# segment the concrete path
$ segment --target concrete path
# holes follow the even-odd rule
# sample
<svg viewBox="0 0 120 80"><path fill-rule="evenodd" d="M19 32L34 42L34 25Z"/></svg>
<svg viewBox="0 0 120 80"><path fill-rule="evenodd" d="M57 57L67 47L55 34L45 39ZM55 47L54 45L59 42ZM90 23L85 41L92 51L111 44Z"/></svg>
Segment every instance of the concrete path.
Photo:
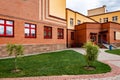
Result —
<svg viewBox="0 0 120 80"><path fill-rule="evenodd" d="M117 73L118 72L119 74L117 74L115 75L115 73L110 73L113 74L113 75L110 76L107 76L106 78L94 78L92 80L120 80L120 73L119 73L119 70L120 70L120 56L117 55L106 53L105 50L107 50L107 49L100 49L99 56L98 56L98 59L100 61L108 64L107 64L112 65L111 67L112 67L112 70L115 70L113 68L115 68L115 67L119 69L115 71ZM85 49L82 49L82 48L80 49L79 48L75 48L71 49L76 51L82 53L82 54L85 54ZM112 67L113 65L114 67ZM114 76L113 76L114 75ZM89 79L88 80L89 80Z"/></svg>
<svg viewBox="0 0 120 80"><path fill-rule="evenodd" d="M108 61L108 62L117 66L120 67L120 56L112 54L109 54L103 51L106 51L103 49L103 50L102 49L98 59L100 61Z"/></svg>
<svg viewBox="0 0 120 80"><path fill-rule="evenodd" d="M99 61L106 61L119 67L120 67L120 56L112 54L107 53L104 51L108 49L100 49L99 55L98 58ZM84 54L85 54L85 49L81 48L82 49L76 48L71 48L71 49L81 53Z"/></svg>
<svg viewBox="0 0 120 80"><path fill-rule="evenodd" d="M0 80L120 80L120 56L106 53L105 51L104 53L105 49L100 49L100 54L99 52L98 60L110 65L112 69L112 71L107 73L101 74L86 75L73 75L69 76L71 75L56 76L49 76L45 77L47 76L39 77L31 77L17 78L1 78ZM81 48L70 48L70 50L74 50L83 54L85 54L85 50Z"/></svg>

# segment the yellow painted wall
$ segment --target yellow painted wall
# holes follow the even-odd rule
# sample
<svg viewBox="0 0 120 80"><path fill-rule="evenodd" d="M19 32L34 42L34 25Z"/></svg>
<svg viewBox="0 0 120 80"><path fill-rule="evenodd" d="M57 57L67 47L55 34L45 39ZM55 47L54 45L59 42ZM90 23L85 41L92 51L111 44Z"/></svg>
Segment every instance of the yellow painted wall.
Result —
<svg viewBox="0 0 120 80"><path fill-rule="evenodd" d="M107 18L108 16L108 21L112 21L112 17L114 16L118 16L118 20L117 23L120 23L120 11L115 11L117 12L112 12L99 15L89 17L91 18L99 22L100 22L100 17L102 20L103 23L103 18Z"/></svg>
<svg viewBox="0 0 120 80"><path fill-rule="evenodd" d="M50 15L51 15L61 18L66 19L66 9L65 11L66 7L66 0L49 0L50 4L49 2L50 11L49 9Z"/></svg>
<svg viewBox="0 0 120 80"><path fill-rule="evenodd" d="M75 12L72 11L67 9L66 12L67 10L67 15L66 13L67 19L67 25L68 29L74 29L74 25L76 24L75 21L76 20L75 17ZM73 18L74 23L73 21L73 26L70 26L70 18Z"/></svg>
<svg viewBox="0 0 120 80"><path fill-rule="evenodd" d="M78 13L76 13L76 24L77 26L77 21L80 20L82 22L80 23L89 22L96 22L92 20L91 19L84 16Z"/></svg>
<svg viewBox="0 0 120 80"><path fill-rule="evenodd" d="M76 21L80 20L82 22L80 23L87 22L95 22L95 21L77 12L73 11L69 9L66 9L67 15L66 13L67 21L67 25L68 29L74 29L75 25L76 25L79 23ZM73 21L74 25L73 23L74 26L70 26L70 18L73 18L74 22Z"/></svg>

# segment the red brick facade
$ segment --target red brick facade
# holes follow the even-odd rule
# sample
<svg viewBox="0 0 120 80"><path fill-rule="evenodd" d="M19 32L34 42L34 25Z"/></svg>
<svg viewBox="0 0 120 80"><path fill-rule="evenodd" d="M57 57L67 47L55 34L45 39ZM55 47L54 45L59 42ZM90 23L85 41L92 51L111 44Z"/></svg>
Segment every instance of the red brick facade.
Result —
<svg viewBox="0 0 120 80"><path fill-rule="evenodd" d="M56 16L50 15L49 10L49 0L8 0L1 0L0 5L0 19L11 20L14 22L14 31L13 29L14 36L10 37L2 36L0 36L0 57L3 56L7 56L6 48L6 44L10 43L15 44L20 44L24 45L25 49L25 53L36 53L41 52L52 51L61 49L65 49L67 47L73 47L82 46L85 42L90 41L92 41L97 44L102 42L112 44L120 43L120 40L115 40L115 32L120 32L120 24L112 22L102 23L92 22L88 22L80 24L75 26L75 29L68 29L67 26L68 28L67 24L66 19L63 19ZM36 32L36 36L35 38L25 37L25 23L34 24L36 25L35 32ZM51 27L52 29L52 34L50 38L45 38L45 26ZM48 35L49 35L48 31L47 34Z"/></svg>
<svg viewBox="0 0 120 80"><path fill-rule="evenodd" d="M120 24L112 22L102 23L91 23L87 22L89 23L84 23L76 26L75 28L76 38L75 43L78 44L83 44L87 42L87 41L91 41L91 38L94 37L95 39L93 42L97 44L103 42L101 43L106 43L111 44L120 43L120 40L115 40L115 33L113 32L120 32Z"/></svg>
<svg viewBox="0 0 120 80"><path fill-rule="evenodd" d="M42 20L41 15L43 14L39 13L47 9L42 9L41 7L45 6L43 5L39 5L43 3L45 4L44 0L28 0L30 1L24 0L11 0L13 1L6 0L2 0L0 3L0 19L14 20L14 36L12 37L8 37L0 36L0 56L8 56L5 48L6 44L10 43L15 44L20 44L24 45L25 49L25 53L34 53L39 52L52 51L60 49L65 49L66 47L66 32L67 28L65 22L66 24L66 21L58 20L61 21L65 23L61 23L54 21L55 20L57 20L56 18L52 18L52 19L48 21L44 20ZM36 26L36 38L26 38L25 35L25 26L24 28L25 23L35 24ZM52 28L52 38L50 39L45 39L44 36L44 26L48 26ZM62 39L58 39L58 29L63 29L63 34L64 34ZM44 17L46 16L45 14ZM53 20L53 22L51 21Z"/></svg>
<svg viewBox="0 0 120 80"><path fill-rule="evenodd" d="M13 20L14 22L14 37L0 37L0 44L12 43L21 44L54 44L52 43L57 44L66 44L66 27L63 27L58 25L50 24L51 25L41 23L39 22L35 22L23 20L11 18L5 17L0 16L3 20L4 19ZM27 22L28 23L36 24L37 27L36 32L36 38L25 38L24 28L24 24ZM53 34L52 39L44 39L44 26L48 26L52 27L52 32ZM64 29L64 39L58 39L57 36L57 29L60 28Z"/></svg>
<svg viewBox="0 0 120 80"><path fill-rule="evenodd" d="M75 47L75 30L69 29L67 29L67 47Z"/></svg>
<svg viewBox="0 0 120 80"><path fill-rule="evenodd" d="M0 3L0 14L12 16L26 19L33 20L37 20L39 19L38 15L39 17L39 0L28 0L30 1L24 0L10 0L12 1L8 0L1 0Z"/></svg>

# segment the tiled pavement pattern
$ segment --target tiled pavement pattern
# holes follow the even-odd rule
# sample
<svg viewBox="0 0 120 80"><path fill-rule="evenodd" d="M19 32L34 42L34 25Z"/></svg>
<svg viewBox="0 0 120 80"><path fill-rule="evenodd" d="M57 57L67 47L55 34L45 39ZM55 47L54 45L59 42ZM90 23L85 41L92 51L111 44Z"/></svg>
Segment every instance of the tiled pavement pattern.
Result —
<svg viewBox="0 0 120 80"><path fill-rule="evenodd" d="M99 55L98 60L108 64L111 66L112 70L111 72L103 74L99 74L89 75L71 75L67 76L69 75L57 76L49 76L45 77L47 76L39 77L31 77L17 78L1 78L0 80L120 80L120 56L115 55L111 54L108 54L104 52L104 49L101 49ZM86 52L82 49L78 48L73 48L75 49L71 49L74 50L83 54Z"/></svg>

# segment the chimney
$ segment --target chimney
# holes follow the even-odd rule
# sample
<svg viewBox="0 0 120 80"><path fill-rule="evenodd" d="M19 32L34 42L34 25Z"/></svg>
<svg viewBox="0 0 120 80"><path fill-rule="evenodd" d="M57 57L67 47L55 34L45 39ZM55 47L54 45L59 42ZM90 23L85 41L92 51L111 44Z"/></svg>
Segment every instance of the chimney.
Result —
<svg viewBox="0 0 120 80"><path fill-rule="evenodd" d="M103 5L104 10L105 8L105 13L107 13L106 5Z"/></svg>

